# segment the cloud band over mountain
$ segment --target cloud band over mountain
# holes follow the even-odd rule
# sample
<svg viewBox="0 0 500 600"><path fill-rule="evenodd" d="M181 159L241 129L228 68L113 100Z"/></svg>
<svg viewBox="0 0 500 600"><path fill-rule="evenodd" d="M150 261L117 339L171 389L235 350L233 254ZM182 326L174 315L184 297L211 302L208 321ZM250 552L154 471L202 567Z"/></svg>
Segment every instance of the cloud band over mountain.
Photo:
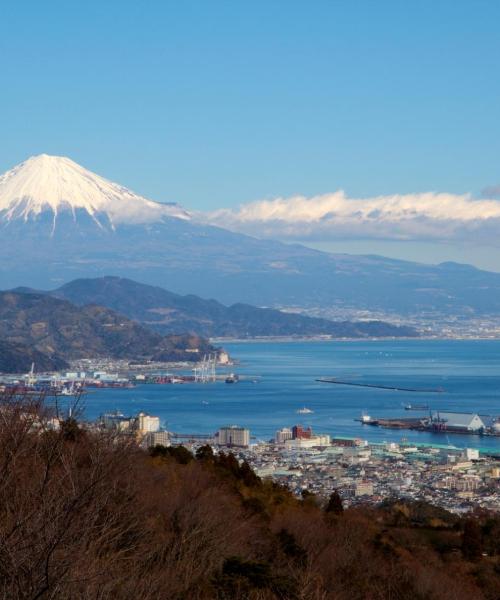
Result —
<svg viewBox="0 0 500 600"><path fill-rule="evenodd" d="M299 196L256 201L243 205L236 209L223 209L212 212L208 217L212 223L235 230L263 237L272 237L285 239L326 241L336 239L348 239L434 240L439 241L472 239L500 246L500 200L490 199L475 199L470 194L460 195L432 192L417 194L391 195L360 199L350 198L342 191L338 192L311 197Z"/></svg>

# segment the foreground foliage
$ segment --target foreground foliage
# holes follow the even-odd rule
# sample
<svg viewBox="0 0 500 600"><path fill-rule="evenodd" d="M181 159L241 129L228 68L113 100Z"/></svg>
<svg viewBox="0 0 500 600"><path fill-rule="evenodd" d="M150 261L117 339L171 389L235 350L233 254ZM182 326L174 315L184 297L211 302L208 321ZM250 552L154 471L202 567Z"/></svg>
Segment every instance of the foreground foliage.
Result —
<svg viewBox="0 0 500 600"><path fill-rule="evenodd" d="M271 600L345 600L360 599L428 600L495 599L500 597L500 520L490 515L476 515L465 520L422 503L389 501L382 507L344 510L336 493L325 504L309 493L297 500L283 487L259 479L245 462L240 464L230 452L215 456L209 447L200 448L194 456L184 448L155 447L146 454L130 441L83 431L73 419L54 432L44 426L42 404L4 397L0 412L0 597L6 599L70 598L74 599Z"/></svg>

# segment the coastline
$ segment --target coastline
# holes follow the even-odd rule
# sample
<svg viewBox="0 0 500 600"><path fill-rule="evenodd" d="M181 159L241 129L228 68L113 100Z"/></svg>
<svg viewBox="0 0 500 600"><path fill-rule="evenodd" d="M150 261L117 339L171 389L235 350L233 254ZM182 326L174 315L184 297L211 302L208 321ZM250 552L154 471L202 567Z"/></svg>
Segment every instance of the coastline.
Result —
<svg viewBox="0 0 500 600"><path fill-rule="evenodd" d="M210 343L214 344L235 343L255 343L264 342L287 343L296 342L300 343L307 342L355 342L400 341L484 341L496 341L500 340L500 335L496 337L464 336L426 336L422 335L416 336L400 336L396 337L392 336L382 337L335 337L327 335L323 336L265 336L243 337L217 337L209 338Z"/></svg>

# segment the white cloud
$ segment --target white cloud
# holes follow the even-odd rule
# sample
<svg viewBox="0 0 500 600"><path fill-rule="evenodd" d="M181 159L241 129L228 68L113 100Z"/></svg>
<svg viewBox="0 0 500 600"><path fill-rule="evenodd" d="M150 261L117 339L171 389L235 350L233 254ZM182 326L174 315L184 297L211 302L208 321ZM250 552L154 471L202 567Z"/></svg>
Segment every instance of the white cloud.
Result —
<svg viewBox="0 0 500 600"><path fill-rule="evenodd" d="M308 198L303 196L255 201L235 209L222 209L208 214L210 223L263 237L303 240L330 240L342 238L408 240L456 240L467 239L490 243L500 244L500 200L490 199L474 199L470 194L460 195L433 192L416 194L382 196L360 199L348 198L342 190L337 192Z"/></svg>

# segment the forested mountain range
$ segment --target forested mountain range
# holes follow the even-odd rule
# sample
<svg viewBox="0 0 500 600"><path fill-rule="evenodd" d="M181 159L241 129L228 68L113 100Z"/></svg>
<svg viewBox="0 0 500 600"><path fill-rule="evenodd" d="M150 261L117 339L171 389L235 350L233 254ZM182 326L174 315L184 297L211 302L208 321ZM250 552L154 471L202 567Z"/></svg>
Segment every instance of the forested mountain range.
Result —
<svg viewBox="0 0 500 600"><path fill-rule="evenodd" d="M191 334L163 336L105 307L93 305L77 306L67 301L44 294L9 292L0 292L0 337L2 341L0 371L17 371L19 367L35 361L39 369L48 368L61 368L71 359L106 357L136 360L145 359L164 361L197 361L204 353L215 349L203 338Z"/></svg>

